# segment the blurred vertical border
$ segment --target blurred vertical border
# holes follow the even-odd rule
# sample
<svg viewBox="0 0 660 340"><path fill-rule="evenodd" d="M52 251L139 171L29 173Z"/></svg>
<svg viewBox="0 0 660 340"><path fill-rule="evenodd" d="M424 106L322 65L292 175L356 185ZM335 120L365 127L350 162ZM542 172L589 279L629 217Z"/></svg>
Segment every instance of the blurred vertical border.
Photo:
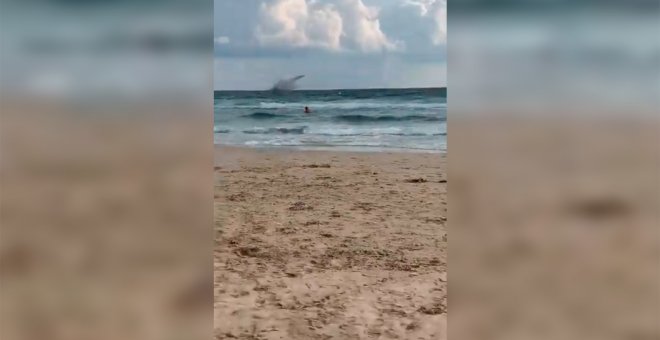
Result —
<svg viewBox="0 0 660 340"><path fill-rule="evenodd" d="M449 339L660 339L660 225L659 220L660 194L660 7L658 1L453 1L448 4L449 80L449 250Z"/></svg>
<svg viewBox="0 0 660 340"><path fill-rule="evenodd" d="M212 142L212 47L213 5L211 0L167 1L4 1L0 6L0 230L0 339L209 339L212 335Z"/></svg>

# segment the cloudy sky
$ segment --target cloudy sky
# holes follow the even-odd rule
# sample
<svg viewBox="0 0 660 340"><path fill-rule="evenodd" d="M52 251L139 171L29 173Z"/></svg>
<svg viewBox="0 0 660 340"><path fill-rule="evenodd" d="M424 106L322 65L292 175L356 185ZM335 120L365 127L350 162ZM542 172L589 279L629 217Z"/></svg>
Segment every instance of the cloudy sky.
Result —
<svg viewBox="0 0 660 340"><path fill-rule="evenodd" d="M267 89L279 78L301 74L307 75L299 82L300 88L317 89L392 87L423 87L446 86L446 0L214 0L215 88L219 90L254 90Z"/></svg>

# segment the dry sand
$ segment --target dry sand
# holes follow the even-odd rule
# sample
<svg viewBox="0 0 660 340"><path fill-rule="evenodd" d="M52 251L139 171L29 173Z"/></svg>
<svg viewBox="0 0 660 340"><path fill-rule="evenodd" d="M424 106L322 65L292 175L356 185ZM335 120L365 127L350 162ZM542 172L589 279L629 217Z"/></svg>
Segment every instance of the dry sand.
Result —
<svg viewBox="0 0 660 340"><path fill-rule="evenodd" d="M215 337L221 339L445 339L447 314L446 293L447 244L446 227L446 157L438 154L388 153L366 153L266 150L218 147L215 152L215 208L216 224L214 308Z"/></svg>

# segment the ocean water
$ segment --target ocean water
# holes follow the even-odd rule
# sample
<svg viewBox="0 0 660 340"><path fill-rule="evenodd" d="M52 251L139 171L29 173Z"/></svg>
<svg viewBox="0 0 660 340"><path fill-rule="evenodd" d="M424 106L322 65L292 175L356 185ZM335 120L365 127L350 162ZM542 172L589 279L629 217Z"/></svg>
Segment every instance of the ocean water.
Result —
<svg viewBox="0 0 660 340"><path fill-rule="evenodd" d="M393 150L439 152L446 151L446 88L421 88L415 89L302 90L281 93L266 91L216 91L214 97L214 139L216 144L262 147L282 147L306 149L368 150L379 151ZM313 111L310 115L303 112L305 105Z"/></svg>

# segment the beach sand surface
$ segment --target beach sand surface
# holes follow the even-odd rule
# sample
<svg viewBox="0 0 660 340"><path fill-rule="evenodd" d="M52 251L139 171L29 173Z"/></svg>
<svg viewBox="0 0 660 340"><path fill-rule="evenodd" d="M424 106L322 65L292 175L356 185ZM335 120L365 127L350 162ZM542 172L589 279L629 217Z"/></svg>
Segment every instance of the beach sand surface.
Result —
<svg viewBox="0 0 660 340"><path fill-rule="evenodd" d="M370 153L269 150L217 146L215 152L215 190L214 310L215 338L223 339L446 339L447 236L446 231L447 199L446 156L441 154L395 153Z"/></svg>

